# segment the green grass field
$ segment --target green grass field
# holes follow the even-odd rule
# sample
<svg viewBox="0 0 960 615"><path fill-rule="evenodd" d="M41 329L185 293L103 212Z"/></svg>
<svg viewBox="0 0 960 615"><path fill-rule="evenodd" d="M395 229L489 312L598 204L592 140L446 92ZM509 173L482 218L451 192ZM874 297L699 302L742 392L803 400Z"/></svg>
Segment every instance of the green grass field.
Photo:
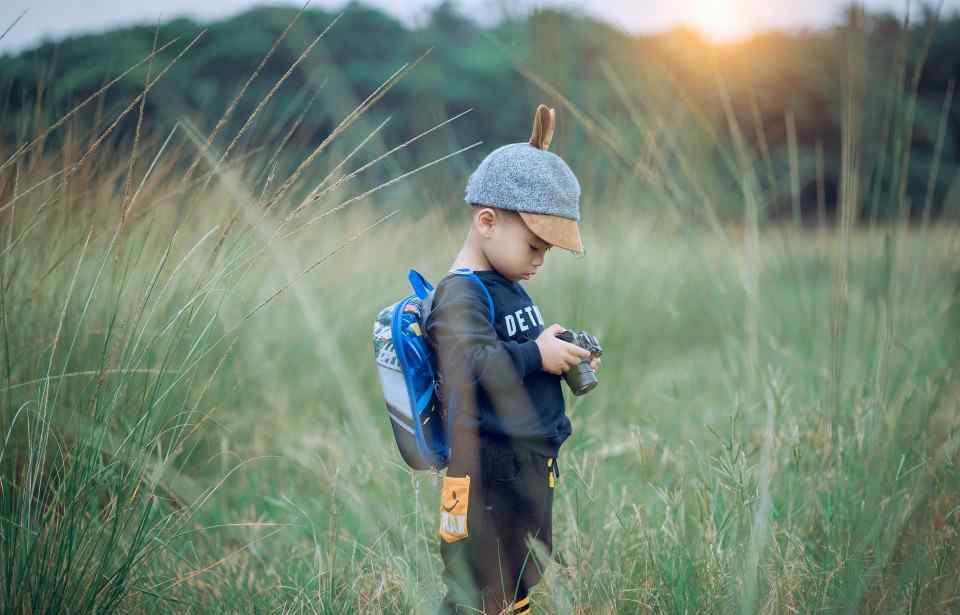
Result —
<svg viewBox="0 0 960 615"><path fill-rule="evenodd" d="M300 198L323 178L307 173L286 190L282 178L266 178L237 156L211 174L209 160L187 179L183 170L199 143L183 128L170 143L148 132L131 155L71 129L58 148L5 151L0 168L0 329L0 404L0 611L7 613L250 613L431 613L440 599L437 486L429 474L408 472L395 450L373 365L370 330L378 310L405 294L409 266L436 280L447 270L466 232L461 196L454 190L424 212L416 177L367 197L352 181L336 184L294 216ZM716 196L718 202L748 200L743 222L704 225L698 208L656 183L631 175L615 190L584 184L586 258L551 253L541 274L526 286L548 321L595 333L605 348L599 389L567 403L575 433L563 448L555 512L556 562L532 597L538 613L952 613L960 610L960 489L958 352L960 273L956 227L893 222L814 229L760 223L748 202L763 203L762 194Z"/></svg>
<svg viewBox="0 0 960 615"><path fill-rule="evenodd" d="M393 445L372 365L369 332L377 309L405 293L405 268L415 266L436 278L449 266L464 227L395 215L303 276L299 272L375 221L362 204L298 239L272 244L255 264L244 268L242 254L264 248L260 238L230 240L213 266L210 255L230 210L198 208L177 225L173 208L151 202L152 213L112 238L114 207L52 211L18 244L38 204L19 202L5 260L4 313L3 601L7 612L134 611L429 612L439 597L436 486L429 475L407 472ZM922 233L901 228L851 234L847 292L837 289L838 242L833 233L764 230L751 260L738 240L656 227L623 203L621 223L586 232L587 258L555 254L529 289L549 320L595 331L606 347L600 388L569 403L575 433L562 450L563 473L555 513L558 561L534 598L549 613L952 612L957 606L957 387L949 372L956 359L956 245L952 228ZM260 303L284 287L285 291L247 318ZM846 314L832 317L834 295Z"/></svg>

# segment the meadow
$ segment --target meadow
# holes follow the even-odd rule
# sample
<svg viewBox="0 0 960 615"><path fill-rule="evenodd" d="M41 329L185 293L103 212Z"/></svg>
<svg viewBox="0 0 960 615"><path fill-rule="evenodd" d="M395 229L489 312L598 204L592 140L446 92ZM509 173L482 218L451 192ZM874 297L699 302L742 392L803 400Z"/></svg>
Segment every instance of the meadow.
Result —
<svg viewBox="0 0 960 615"><path fill-rule="evenodd" d="M465 232L466 210L456 181L443 191L424 188L417 173L386 186L362 186L363 168L347 156L283 174L270 147L245 147L229 156L185 121L167 135L138 125L134 143L113 143L107 121L95 126L69 120L0 152L0 324L3 379L0 383L0 611L9 613L126 612L431 613L440 599L437 484L431 474L408 471L395 449L374 369L370 334L378 310L409 292L405 274L411 266L435 281L449 268ZM585 257L551 253L540 275L526 285L547 321L595 333L605 348L599 388L581 398L567 397L574 433L561 452L555 519L556 562L532 597L537 612L554 614L675 613L952 613L960 609L960 427L958 365L960 246L955 225L903 218L860 223L856 166L844 166L846 183L835 224L816 226L762 220L764 199L731 125L731 152L739 162L739 191L693 182L713 169L680 170L653 154L643 172L628 169L614 182L583 183ZM697 163L680 140L666 158ZM714 215L713 208L744 211L737 219ZM856 151L855 130L844 141Z"/></svg>

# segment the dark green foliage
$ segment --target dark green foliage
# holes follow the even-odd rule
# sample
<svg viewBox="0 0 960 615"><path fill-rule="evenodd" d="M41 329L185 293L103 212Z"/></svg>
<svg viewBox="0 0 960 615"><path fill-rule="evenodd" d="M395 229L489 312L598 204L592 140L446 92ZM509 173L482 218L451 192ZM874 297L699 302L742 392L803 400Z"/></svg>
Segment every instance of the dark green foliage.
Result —
<svg viewBox="0 0 960 615"><path fill-rule="evenodd" d="M482 140L484 145L452 163L463 174L494 146L527 138L532 108L542 100L559 107L564 119L556 142L575 168L607 158L627 169L641 153L637 149L653 126L645 122L644 100L660 104L684 99L711 143L703 153L736 182L728 124L719 96L719 83L729 90L732 110L757 165L759 187L770 196L767 214L774 217L790 216L787 111L795 117L803 218L814 221L817 207L815 151L818 141L824 148L827 217L836 209L844 95L849 81L848 52L863 29L867 51L859 112L865 216L893 214L901 205L900 184L906 181L906 210L920 214L930 185L934 191L932 214L941 214L960 161L960 110L952 104L939 158L936 149L945 94L960 72L956 49L960 38L960 17L954 15L937 22L929 11L920 23L905 24L894 15L847 13L848 23L828 30L791 34L776 32L758 34L748 41L716 46L685 28L657 35L631 36L605 23L558 10L541 10L523 19L482 27L449 1L437 5L421 27L412 29L377 9L355 2L346 5L341 18L262 112L261 126L288 125L311 97L319 96L287 150L303 150L320 142L341 119L401 65L432 49L426 60L387 94L377 108L380 115L403 113L383 131L378 147L399 143L468 108L474 111L449 126L441 152ZM151 51L156 28L145 25L47 43L4 60L0 76L0 98L13 121L4 121L1 138L11 142L50 122ZM299 12L292 8L259 7L208 26L208 32L148 96L146 114L150 126L159 133L186 117L210 130L220 117L210 110L225 110L273 43ZM222 139L231 138L263 97L312 40L337 17L336 13L311 8L305 11L240 102ZM519 64L555 87L619 145L613 152L552 96L515 69ZM180 37L152 66L153 75L205 26L183 18L160 24L160 43ZM144 64L107 92L101 113L119 108L141 92L148 67ZM629 111L610 80L611 71L641 108ZM135 121L129 116L116 134L130 137ZM912 98L913 71L922 63L916 101ZM900 172L903 151L911 151L905 175ZM367 118L359 124L368 132L377 124ZM43 113L35 114L35 103L42 97ZM594 181L611 181L613 175L600 174ZM275 130L269 137L278 142L283 131ZM927 31L934 32L927 51ZM84 111L95 115L96 104Z"/></svg>

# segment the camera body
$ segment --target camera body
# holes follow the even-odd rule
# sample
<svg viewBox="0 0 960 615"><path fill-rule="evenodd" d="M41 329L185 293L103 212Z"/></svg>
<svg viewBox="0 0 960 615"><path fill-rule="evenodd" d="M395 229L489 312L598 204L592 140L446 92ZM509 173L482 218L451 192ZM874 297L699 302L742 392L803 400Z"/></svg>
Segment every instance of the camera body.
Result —
<svg viewBox="0 0 960 615"><path fill-rule="evenodd" d="M599 382L595 372L590 365L591 360L602 355L602 348L596 338L584 331L577 332L568 330L554 334L558 338L587 350L591 353L591 357L582 361L577 365L564 372L564 378L574 395L579 396L584 394L595 388Z"/></svg>

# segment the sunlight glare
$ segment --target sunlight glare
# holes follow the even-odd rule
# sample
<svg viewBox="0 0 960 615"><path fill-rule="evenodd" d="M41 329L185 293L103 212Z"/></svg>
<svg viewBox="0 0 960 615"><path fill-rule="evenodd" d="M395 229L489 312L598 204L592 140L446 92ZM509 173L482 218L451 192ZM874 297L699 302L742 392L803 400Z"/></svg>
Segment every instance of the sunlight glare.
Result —
<svg viewBox="0 0 960 615"><path fill-rule="evenodd" d="M725 42L744 37L749 35L753 29L752 16L747 2L740 0L693 0L688 3L687 19L691 26L698 30L707 38L715 42Z"/></svg>

